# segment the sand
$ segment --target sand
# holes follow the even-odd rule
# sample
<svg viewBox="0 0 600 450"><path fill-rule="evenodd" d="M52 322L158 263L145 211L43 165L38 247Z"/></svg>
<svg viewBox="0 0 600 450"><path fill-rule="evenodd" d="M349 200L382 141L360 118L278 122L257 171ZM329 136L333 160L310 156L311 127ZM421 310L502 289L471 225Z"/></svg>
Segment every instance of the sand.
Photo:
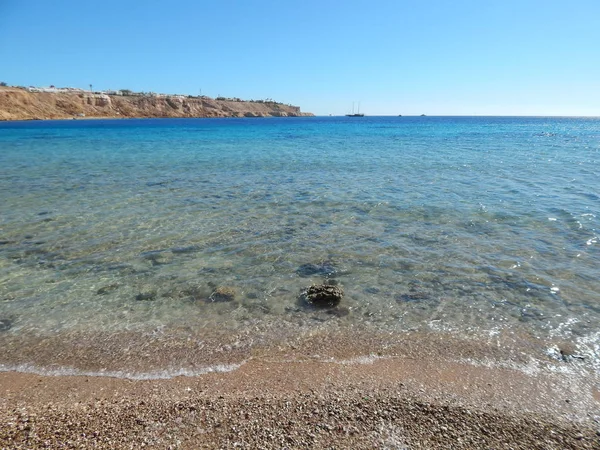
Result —
<svg viewBox="0 0 600 450"><path fill-rule="evenodd" d="M374 353L365 352L381 340L339 336L325 345L308 339L292 348L266 349L245 360L237 369L225 372L160 380L135 380L96 376L46 376L30 373L0 372L0 448L453 448L540 448L600 448L600 391L596 376L578 365L578 361L550 362L545 369L517 357L515 351L464 341L451 342L444 337L445 347L435 338L416 336L397 347ZM457 348L452 357L444 357L440 349ZM496 363L485 362L482 351L494 357ZM336 352L323 352L335 343Z"/></svg>

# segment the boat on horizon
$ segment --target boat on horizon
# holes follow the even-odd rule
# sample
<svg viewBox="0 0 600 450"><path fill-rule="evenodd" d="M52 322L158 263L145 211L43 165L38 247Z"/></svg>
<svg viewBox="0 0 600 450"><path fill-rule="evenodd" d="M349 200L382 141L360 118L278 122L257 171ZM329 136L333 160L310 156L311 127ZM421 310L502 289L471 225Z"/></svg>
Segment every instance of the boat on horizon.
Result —
<svg viewBox="0 0 600 450"><path fill-rule="evenodd" d="M360 101L358 104L358 109L356 114L354 111L354 103L353 101L352 108L352 113L350 114L346 114L346 117L364 117L364 113L360 113Z"/></svg>

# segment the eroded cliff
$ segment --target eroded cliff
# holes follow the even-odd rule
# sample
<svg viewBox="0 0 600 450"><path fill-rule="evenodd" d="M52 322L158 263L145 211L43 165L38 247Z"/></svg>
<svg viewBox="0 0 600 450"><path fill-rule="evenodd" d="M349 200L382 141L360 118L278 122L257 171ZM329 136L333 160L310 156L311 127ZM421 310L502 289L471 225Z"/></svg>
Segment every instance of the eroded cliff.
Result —
<svg viewBox="0 0 600 450"><path fill-rule="evenodd" d="M301 112L299 107L273 102L259 102L228 99L214 99L207 97L119 95L110 95L79 91L54 93L44 92L31 92L23 88L0 87L0 120L23 120L85 118L112 118L116 117L135 118L186 117L289 117L310 116L314 114Z"/></svg>

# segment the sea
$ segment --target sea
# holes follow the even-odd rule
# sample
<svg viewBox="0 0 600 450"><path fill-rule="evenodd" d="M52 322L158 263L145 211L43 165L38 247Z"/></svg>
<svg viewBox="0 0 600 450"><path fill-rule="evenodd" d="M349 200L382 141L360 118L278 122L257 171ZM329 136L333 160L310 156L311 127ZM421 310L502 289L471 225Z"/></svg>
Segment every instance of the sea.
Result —
<svg viewBox="0 0 600 450"><path fill-rule="evenodd" d="M530 350L541 360L575 355L595 370L600 369L600 119L541 117L342 117L29 121L0 123L0 370L52 374L93 374L139 378L155 378L233 370L261 349L290 344L320 333L382 333L393 338L408 333L435 334L487 341L510 335L536 343ZM345 293L339 305L320 308L306 302L303 292L314 283L336 285ZM569 342L574 350L561 353L555 342Z"/></svg>

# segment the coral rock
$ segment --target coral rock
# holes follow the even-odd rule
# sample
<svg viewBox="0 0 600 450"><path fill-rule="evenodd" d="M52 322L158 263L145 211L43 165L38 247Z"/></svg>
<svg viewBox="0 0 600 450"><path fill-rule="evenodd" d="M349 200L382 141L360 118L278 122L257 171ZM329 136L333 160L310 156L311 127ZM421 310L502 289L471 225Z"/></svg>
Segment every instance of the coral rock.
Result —
<svg viewBox="0 0 600 450"><path fill-rule="evenodd" d="M323 284L325 285L313 285L302 292L301 296L305 302L311 305L319 307L332 307L339 304L344 294L342 288L338 286Z"/></svg>

